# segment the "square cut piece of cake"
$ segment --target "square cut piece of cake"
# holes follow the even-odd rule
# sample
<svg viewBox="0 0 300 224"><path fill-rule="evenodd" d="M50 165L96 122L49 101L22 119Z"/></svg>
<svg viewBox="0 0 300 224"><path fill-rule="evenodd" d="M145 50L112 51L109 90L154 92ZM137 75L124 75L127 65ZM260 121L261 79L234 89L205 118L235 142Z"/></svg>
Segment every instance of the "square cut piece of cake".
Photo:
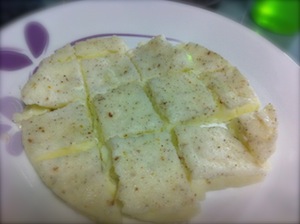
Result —
<svg viewBox="0 0 300 224"><path fill-rule="evenodd" d="M177 137L180 154L184 159L185 162L191 173L192 179L197 180L206 179L208 183L210 183L209 189L220 189L228 187L233 187L240 186L261 180L265 175L268 169L268 166L261 166L249 152L247 148L230 133L229 130L223 127L204 127L197 125L191 126L179 126L174 129Z"/></svg>
<svg viewBox="0 0 300 224"><path fill-rule="evenodd" d="M100 158L100 151L98 145L97 134L93 131L92 122L88 110L84 102L75 102L65 107L41 115L33 116L29 119L22 122L23 132L23 142L25 151L39 175L47 186L60 197L77 209L92 218L100 222L117 223L121 222L121 216L120 209L114 201L114 197L116 190L116 185L109 175L108 171L103 169L103 163Z"/></svg>
<svg viewBox="0 0 300 224"><path fill-rule="evenodd" d="M188 54L192 62L192 68L195 72L199 74L205 72L211 72L219 70L231 64L221 56L218 54L206 48L205 47L195 43L187 43L185 44L180 44L179 47L184 49Z"/></svg>
<svg viewBox="0 0 300 224"><path fill-rule="evenodd" d="M22 136L24 148L31 160L40 160L49 159L62 156L73 152L84 151L94 146L97 142L95 138L91 120L88 109L85 103L86 102L78 101L68 105L65 107L39 115L33 116L27 120L21 122L23 134Z"/></svg>
<svg viewBox="0 0 300 224"><path fill-rule="evenodd" d="M105 93L109 90L113 89L123 84L126 84L133 81L138 81L140 78L138 73L134 66L127 55L119 53L110 54L105 57L96 58L90 59L86 59L81 61L81 65L85 78L87 85L88 92L91 99L96 95Z"/></svg>
<svg viewBox="0 0 300 224"><path fill-rule="evenodd" d="M250 85L248 80L243 76L237 68L233 67L224 67L223 69L218 71L207 73L202 73L199 77L205 84L214 94L221 108L219 111L220 117L227 117L228 120L238 116L242 114L258 110L260 103L254 91Z"/></svg>
<svg viewBox="0 0 300 224"><path fill-rule="evenodd" d="M105 141L115 136L124 137L137 134L161 129L163 123L158 114L155 112L149 99L140 85L135 83L129 83L131 84L124 85L110 91L105 94L100 94L95 97L93 101L95 108L95 112L99 121Z"/></svg>
<svg viewBox="0 0 300 224"><path fill-rule="evenodd" d="M153 79L149 81L149 91L151 97L155 103L156 107L160 113L172 123L182 122L185 121L199 119L204 122L215 113L216 109L216 104L212 95L210 92L202 82L195 74L191 73L178 73L170 75Z"/></svg>
<svg viewBox="0 0 300 224"><path fill-rule="evenodd" d="M52 108L57 108L62 107L77 100L85 100L86 96L85 88L79 64L77 60L72 58L72 53L70 56L69 52L65 52L67 54L63 56L64 52L61 51L61 55L56 57L53 56L43 60L35 73L31 76L29 80L24 87L21 92L24 103L28 105L38 105L43 107ZM61 62L58 60L63 60L63 59L68 60Z"/></svg>
<svg viewBox="0 0 300 224"><path fill-rule="evenodd" d="M109 172L102 169L102 162L99 155L99 148L94 146L87 150L51 159L38 161L34 165L35 168L45 184L58 196L80 212L86 215L97 223L121 223L122 221L120 206L115 202L116 184L111 178Z"/></svg>
<svg viewBox="0 0 300 224"><path fill-rule="evenodd" d="M142 81L146 81L154 77L163 76L169 73L176 72L180 72L188 70L191 68L191 61L187 52L183 49L173 45L169 42L162 36L158 36L153 38L145 44L140 45L129 54L133 63L134 63L141 75Z"/></svg>
<svg viewBox="0 0 300 224"><path fill-rule="evenodd" d="M115 171L119 179L119 186L117 196L123 205L122 212L132 217L146 221L162 223L168 223L182 221L189 217L197 210L196 199L197 195L192 191L184 170L177 155L175 147L172 143L171 136L167 131L161 133L147 134L135 137L123 138L116 137L110 140L108 144L112 151L112 158Z"/></svg>
<svg viewBox="0 0 300 224"><path fill-rule="evenodd" d="M249 113L241 115L240 117L234 119L230 122L229 126L236 137L248 147L259 163L263 164L267 162L267 161L274 152L276 147L277 131L278 124L277 117L275 109L272 104L267 104L263 109Z"/></svg>

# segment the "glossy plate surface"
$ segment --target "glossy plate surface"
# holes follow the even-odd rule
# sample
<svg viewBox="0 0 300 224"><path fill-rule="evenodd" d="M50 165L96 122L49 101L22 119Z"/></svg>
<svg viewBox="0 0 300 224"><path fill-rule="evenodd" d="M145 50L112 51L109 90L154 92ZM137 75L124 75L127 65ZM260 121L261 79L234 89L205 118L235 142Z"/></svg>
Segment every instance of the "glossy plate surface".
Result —
<svg viewBox="0 0 300 224"><path fill-rule="evenodd" d="M299 109L299 66L284 53L257 34L238 24L221 16L205 10L184 4L164 1L83 1L58 6L27 16L1 29L1 45L0 106L1 176L1 218L3 223L13 222L32 223L90 223L90 221L74 211L57 198L42 184L22 150L21 137L18 127L10 120L13 113L20 111L23 107L19 100L20 96L20 90L41 60L66 44L89 36L117 34L123 37L130 47L135 47L138 42L147 40L152 36L162 34L174 41L196 42L222 55L241 71L249 80L264 105L269 102L275 105L278 113L279 125L279 135L276 152L271 159L273 169L262 183L236 189L228 189L216 192L207 193L206 200L201 203L202 212L190 222L199 223L224 222L226 223L299 222Z"/></svg>

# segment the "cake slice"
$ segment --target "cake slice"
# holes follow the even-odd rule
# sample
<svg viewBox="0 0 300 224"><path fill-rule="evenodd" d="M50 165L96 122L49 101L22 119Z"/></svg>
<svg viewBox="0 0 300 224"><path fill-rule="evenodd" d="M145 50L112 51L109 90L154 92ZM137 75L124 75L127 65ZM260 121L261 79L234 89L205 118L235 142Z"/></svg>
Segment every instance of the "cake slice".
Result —
<svg viewBox="0 0 300 224"><path fill-rule="evenodd" d="M179 47L183 48L188 54L192 62L192 69L199 74L202 73L207 72L211 72L223 69L224 68L231 64L228 61L218 54L196 43L193 43L189 42L191 43L180 44Z"/></svg>
<svg viewBox="0 0 300 224"><path fill-rule="evenodd" d="M228 187L235 187L257 182L263 178L266 174L268 167L258 164L254 157L250 153L246 147L232 135L227 128L216 126L211 127L194 125L192 126L179 126L175 128L178 143L179 151L191 173L191 178L196 181L205 179L207 181L209 190L222 189Z"/></svg>
<svg viewBox="0 0 300 224"><path fill-rule="evenodd" d="M216 115L216 120L220 120L227 121L234 118L246 113L256 111L260 108L260 102L249 82L240 72L237 68L233 67L224 67L223 69L218 71L200 74L199 77L212 92L218 105L218 112Z"/></svg>
<svg viewBox="0 0 300 224"><path fill-rule="evenodd" d="M69 47L62 50L60 50L58 54L50 57L43 60L35 73L31 76L29 80L21 91L22 99L26 105L37 105L42 107L53 108L59 108L78 100L85 100L86 96L84 81L82 77L81 70L79 64L74 55L73 56Z"/></svg>
<svg viewBox="0 0 300 224"><path fill-rule="evenodd" d="M108 144L112 151L112 158L115 172L119 179L118 190L117 196L123 206L121 211L131 217L147 221L161 223L171 223L185 220L197 211L196 200L197 196L192 190L187 178L184 168L181 164L171 139L171 135L166 131L161 133L147 134L135 137L125 138L116 137L110 140Z"/></svg>
<svg viewBox="0 0 300 224"><path fill-rule="evenodd" d="M115 202L116 184L114 180L110 175L109 169L106 169L106 161L102 162L100 154L101 144L97 138L97 134L94 132L91 118L88 110L84 102L75 102L63 108L43 114L34 116L27 120L22 121L23 133L23 142L26 153L35 169L45 184L57 195L76 209L98 222L111 223L121 223L121 215L119 205Z"/></svg>
<svg viewBox="0 0 300 224"><path fill-rule="evenodd" d="M102 132L105 141L115 136L124 137L161 129L163 125L163 122L153 108L151 103L141 86L135 83L129 83L131 84L124 85L110 91L105 94L100 94L95 97L93 101L93 104L95 108L95 113L98 118Z"/></svg>
<svg viewBox="0 0 300 224"><path fill-rule="evenodd" d="M105 93L110 90L116 88L121 85L129 83L135 81L139 81L140 77L135 67L130 60L126 54L118 53L110 54L104 57L99 57L91 59L85 59L81 61L81 65L82 69L86 82L87 86L87 90L91 99L96 95Z"/></svg>
<svg viewBox="0 0 300 224"><path fill-rule="evenodd" d="M208 118L209 118L215 114L217 108L213 97L211 93L203 83L195 74L191 73L177 73L171 75L155 78L149 81L149 95L153 100L159 112L171 123L175 123L193 120L197 119L203 122L207 122Z"/></svg>
<svg viewBox="0 0 300 224"><path fill-rule="evenodd" d="M149 41L145 43L140 45L129 53L132 61L135 65L141 76L142 81L145 82L150 79L156 77L165 75L169 73L176 72L180 72L188 70L191 68L191 61L189 56L185 50L176 46L172 45L169 41L166 40L164 36L158 36L153 38Z"/></svg>
<svg viewBox="0 0 300 224"><path fill-rule="evenodd" d="M230 124L231 129L236 137L245 144L255 157L259 163L265 163L270 157L274 152L276 147L277 131L278 124L277 117L275 109L272 104L269 104L262 109L251 113L245 114L231 121Z"/></svg>

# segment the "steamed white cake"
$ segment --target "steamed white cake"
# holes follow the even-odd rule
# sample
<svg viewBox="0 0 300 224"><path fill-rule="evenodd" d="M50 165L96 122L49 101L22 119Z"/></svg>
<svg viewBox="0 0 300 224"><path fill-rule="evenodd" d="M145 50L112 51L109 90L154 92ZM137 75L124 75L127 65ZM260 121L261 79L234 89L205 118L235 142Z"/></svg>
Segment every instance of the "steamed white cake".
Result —
<svg viewBox="0 0 300 224"><path fill-rule="evenodd" d="M88 59L81 60L81 64L83 75L86 80L88 91L91 98L98 94L103 94L110 90L114 89L124 84L139 80L139 74L134 66L131 62L130 58L125 54L116 53L114 54L110 54L104 57Z"/></svg>
<svg viewBox="0 0 300 224"><path fill-rule="evenodd" d="M54 191L57 195L77 209L83 212L95 220L103 222L121 222L121 215L119 207L115 203L116 184L111 178L109 174L109 170L105 170L101 161L99 151L99 142L97 138L97 134L93 128L88 109L84 101L78 101L59 109L40 115L34 116L22 122L23 138L23 143L27 154L32 164L46 185Z"/></svg>
<svg viewBox="0 0 300 224"><path fill-rule="evenodd" d="M154 78L148 82L149 88L150 96L153 100L160 114L161 114L171 123L187 121L195 119L199 119L206 120L213 115L216 111L216 104L213 97L211 93L204 84L197 76L192 73L175 73L177 74L168 75L162 76L164 77ZM173 97L175 96L181 96L179 97Z"/></svg>
<svg viewBox="0 0 300 224"><path fill-rule="evenodd" d="M66 60L60 61L62 56L54 54L54 55L50 57L43 60L39 66L36 72L29 80L24 87L21 92L24 103L28 105L39 105L43 107L50 108L59 108L64 106L77 100L86 100L86 93L84 85L84 81L81 73L81 69L79 65L78 60L71 55ZM57 52L57 54L70 53L62 52ZM66 46L62 51L68 50Z"/></svg>
<svg viewBox="0 0 300 224"><path fill-rule="evenodd" d="M162 127L163 123L158 115L153 108L150 100L149 100L142 87L136 83L129 83L131 84L124 85L110 91L105 94L99 94L92 101L95 108L95 112L99 119L99 123L102 128L102 133L105 140L109 140L111 138L116 136L123 137L130 135L136 135L142 133L158 130Z"/></svg>
<svg viewBox="0 0 300 224"><path fill-rule="evenodd" d="M190 217L190 215L195 213L196 209L196 199L198 196L191 188L183 167L178 157L169 132L160 132L125 138L114 137L109 142L112 152L112 157L115 171L119 179L118 197L123 206L121 211L125 214L148 221L169 222L174 222L183 221Z"/></svg>
<svg viewBox="0 0 300 224"><path fill-rule="evenodd" d="M127 218L156 223L171 223L186 222L200 211L200 202L205 199L205 192L212 190L219 190L231 187L238 187L259 182L268 174L270 167L268 160L275 150L277 134L277 122L275 109L271 103L261 108L260 101L247 79L223 57L196 43L171 44L162 36L154 37L148 41L140 44L135 48L129 49L124 40L116 36L102 38L94 38L77 42L73 45L66 45L44 60L22 89L22 98L26 106L24 112L15 116L16 120L21 124L23 143L27 156L44 183L58 196L73 208L99 223L123 223Z"/></svg>

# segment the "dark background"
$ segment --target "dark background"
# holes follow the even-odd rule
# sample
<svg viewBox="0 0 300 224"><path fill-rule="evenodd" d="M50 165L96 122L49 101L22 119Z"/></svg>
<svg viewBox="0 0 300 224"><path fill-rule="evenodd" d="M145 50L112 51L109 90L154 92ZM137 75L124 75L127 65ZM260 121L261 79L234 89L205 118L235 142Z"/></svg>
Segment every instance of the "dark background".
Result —
<svg viewBox="0 0 300 224"><path fill-rule="evenodd" d="M0 12L1 18L1 23L0 25L1 27L16 19L17 19L31 12L53 5L57 4L61 2L69 2L66 0L1 0L1 14Z"/></svg>
<svg viewBox="0 0 300 224"><path fill-rule="evenodd" d="M12 21L21 17L24 15L28 14L37 10L63 3L74 1L75 0L0 0L1 4L1 23L0 25L1 27L7 24ZM214 8L219 4L221 0L179 0L179 2L185 2L189 4L198 5L202 7L205 7L213 9Z"/></svg>

